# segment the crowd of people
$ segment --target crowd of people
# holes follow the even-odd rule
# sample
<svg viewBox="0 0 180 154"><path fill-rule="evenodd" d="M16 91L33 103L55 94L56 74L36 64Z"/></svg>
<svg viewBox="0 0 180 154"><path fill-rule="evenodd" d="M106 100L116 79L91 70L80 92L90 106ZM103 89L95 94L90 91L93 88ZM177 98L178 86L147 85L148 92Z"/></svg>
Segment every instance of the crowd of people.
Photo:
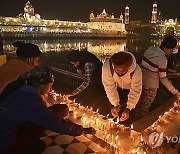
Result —
<svg viewBox="0 0 180 154"><path fill-rule="evenodd" d="M94 134L95 130L91 127L85 128L64 118L68 115L69 110L67 105L63 104L55 104L51 106L47 106L47 101L44 96L44 95L49 93L52 89L54 78L49 68L42 66L38 66L40 57L42 53L37 45L23 42L17 42L13 44L17 49L16 51L17 57L0 66L0 149L0 153L31 153L33 152L40 153L45 149L45 144L38 138L45 128L60 133L75 136L83 134ZM160 46L153 46L148 48L144 53L144 57L140 66L136 62L136 58L132 53L123 51L116 53L106 60L104 64L94 55L87 51L72 51L67 58L72 65L77 69L77 73L83 78L83 83L73 91L65 96L69 98L74 97L77 101L84 97L89 93L97 99L108 100L102 103L98 107L103 114L108 114L110 111L113 118L119 118L121 123L125 125L130 125L131 123L147 114L152 103L156 95L159 84L159 80L175 97L180 97L180 93L172 84L168 79L166 74L168 61L166 56L171 54L173 50L177 45L177 41L173 36L168 36L163 39ZM93 106L97 106L96 102L94 102Z"/></svg>

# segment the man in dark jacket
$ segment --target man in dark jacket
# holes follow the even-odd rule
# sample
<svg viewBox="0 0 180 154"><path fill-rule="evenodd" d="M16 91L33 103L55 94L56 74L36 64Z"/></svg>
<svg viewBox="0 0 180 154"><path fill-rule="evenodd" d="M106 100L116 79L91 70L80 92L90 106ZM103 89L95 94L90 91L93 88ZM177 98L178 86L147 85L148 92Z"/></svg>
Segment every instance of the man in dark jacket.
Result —
<svg viewBox="0 0 180 154"><path fill-rule="evenodd" d="M74 91L67 95L68 97L71 96L76 96L78 102L82 103L83 105L87 105L92 107L95 109L99 109L101 113L102 114L106 113L106 115L108 111L104 111L107 109L106 103L104 102L108 101L108 100L105 93L104 88L102 84L101 74L102 72L102 62L93 54L87 51L80 51L74 50L76 51L72 51L68 56L68 59L71 64L75 66L79 75L79 76L83 77L83 81L81 85L74 90Z"/></svg>
<svg viewBox="0 0 180 154"><path fill-rule="evenodd" d="M73 96L77 95L87 88L91 83L96 84L101 84L101 78L102 64L100 60L93 54L87 51L80 51L82 52L77 51L73 51L68 55L68 59L72 65L74 65L77 69L78 74L84 79L82 84L71 93L70 92L69 96Z"/></svg>

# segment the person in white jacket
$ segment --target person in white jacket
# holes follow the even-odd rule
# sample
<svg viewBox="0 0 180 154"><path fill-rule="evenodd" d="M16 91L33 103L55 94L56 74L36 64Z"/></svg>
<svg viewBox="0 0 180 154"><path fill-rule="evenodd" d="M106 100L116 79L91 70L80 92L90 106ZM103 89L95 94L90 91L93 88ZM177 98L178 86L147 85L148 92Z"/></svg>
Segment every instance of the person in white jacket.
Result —
<svg viewBox="0 0 180 154"><path fill-rule="evenodd" d="M124 121L128 119L130 114L130 112L136 105L140 97L142 89L142 74L141 69L137 63L135 58L133 54L129 52L126 52L122 51L115 54L108 60L103 64L102 71L102 80L107 96L113 107L111 111L113 117L120 117L120 121Z"/></svg>
<svg viewBox="0 0 180 154"><path fill-rule="evenodd" d="M152 46L147 49L144 53L144 57L141 65L143 77L143 87L142 94L136 108L136 116L140 118L141 117L148 113L150 107L152 103L156 96L157 90L159 87L159 79L165 87L174 95L175 95L179 98L180 94L178 90L174 87L168 79L167 76L166 72L167 66L167 60L166 56L171 54L171 53L176 46L177 44L177 40L172 36L167 36L161 43L160 47L158 46Z"/></svg>

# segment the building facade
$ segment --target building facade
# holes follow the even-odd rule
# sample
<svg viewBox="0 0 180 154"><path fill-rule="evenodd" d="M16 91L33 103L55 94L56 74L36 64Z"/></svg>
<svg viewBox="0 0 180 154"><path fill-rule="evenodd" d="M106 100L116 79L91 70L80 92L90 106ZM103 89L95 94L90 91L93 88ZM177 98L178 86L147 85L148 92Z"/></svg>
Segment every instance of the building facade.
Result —
<svg viewBox="0 0 180 154"><path fill-rule="evenodd" d="M32 32L37 33L88 33L89 31L88 25L87 23L79 22L68 21L50 20L42 19L40 15L39 14L35 14L35 10L31 3L28 1L25 5L23 13L21 13L16 17L0 17L0 31L3 32L28 33Z"/></svg>
<svg viewBox="0 0 180 154"><path fill-rule="evenodd" d="M155 30L156 28L156 34L159 36L169 35L180 36L180 25L177 19L173 20L175 19L168 19L170 20L165 20L158 24L157 23Z"/></svg>
<svg viewBox="0 0 180 154"><path fill-rule="evenodd" d="M117 34L126 35L125 24L124 25L123 15L121 14L122 15L118 18L115 18L113 14L111 15L107 14L105 10L105 8L102 13L96 16L95 16L93 12L90 15L90 23L89 21L88 26L90 29L94 29L99 30L105 34Z"/></svg>
<svg viewBox="0 0 180 154"><path fill-rule="evenodd" d="M68 21L52 20L42 19L40 15L35 13L35 9L29 1L25 4L24 10L23 8L23 13L21 13L16 17L0 17L0 30L2 33L6 33L6 36L8 33L25 34L32 34L36 35L36 34L40 35L44 34L57 35L57 34L63 36L63 34L68 35L68 36L72 34L79 36L106 36L107 34L112 36L118 36L123 35L126 33L125 28L123 22L123 17L118 18L114 18L114 15L110 16L106 14L105 10L99 15L96 17L93 16L93 13L90 14L90 22L88 23L77 21L79 22Z"/></svg>
<svg viewBox="0 0 180 154"><path fill-rule="evenodd" d="M153 35L162 36L167 35L180 36L180 24L177 19L163 19L162 14L161 16L161 12L158 12L158 5L155 3L154 2L152 10L151 25L154 29L155 28L156 33Z"/></svg>

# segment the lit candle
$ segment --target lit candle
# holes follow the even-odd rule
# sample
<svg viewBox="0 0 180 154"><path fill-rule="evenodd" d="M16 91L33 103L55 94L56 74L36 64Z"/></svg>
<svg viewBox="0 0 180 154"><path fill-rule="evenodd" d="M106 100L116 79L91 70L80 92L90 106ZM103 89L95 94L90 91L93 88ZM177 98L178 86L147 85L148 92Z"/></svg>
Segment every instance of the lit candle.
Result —
<svg viewBox="0 0 180 154"><path fill-rule="evenodd" d="M117 144L117 139L119 138L118 134L115 138L115 144Z"/></svg>
<svg viewBox="0 0 180 154"><path fill-rule="evenodd" d="M113 142L111 142L110 145L113 146Z"/></svg>
<svg viewBox="0 0 180 154"><path fill-rule="evenodd" d="M141 133L140 137L140 141L143 142L143 137Z"/></svg>
<svg viewBox="0 0 180 154"><path fill-rule="evenodd" d="M111 128L113 123L113 119L108 119L110 123L110 128Z"/></svg>
<svg viewBox="0 0 180 154"><path fill-rule="evenodd" d="M177 102L175 102L174 105L174 107L178 107L179 106Z"/></svg>
<svg viewBox="0 0 180 154"><path fill-rule="evenodd" d="M165 112L164 115L167 115L168 113L169 112Z"/></svg>
<svg viewBox="0 0 180 154"><path fill-rule="evenodd" d="M106 131L104 134L104 142L106 138L105 137L107 133Z"/></svg>
<svg viewBox="0 0 180 154"><path fill-rule="evenodd" d="M91 106L90 110L93 111L93 108Z"/></svg>
<svg viewBox="0 0 180 154"><path fill-rule="evenodd" d="M133 141L134 141L133 132L134 132L133 129L133 125L132 123L130 127L131 127L130 133L130 137L132 140Z"/></svg>
<svg viewBox="0 0 180 154"><path fill-rule="evenodd" d="M76 109L76 107L74 107L73 110L74 112Z"/></svg>
<svg viewBox="0 0 180 154"><path fill-rule="evenodd" d="M140 149L140 147L138 147L134 149L130 152L133 153L137 153Z"/></svg>
<svg viewBox="0 0 180 154"><path fill-rule="evenodd" d="M119 124L120 118L118 117L115 123L115 124Z"/></svg>
<svg viewBox="0 0 180 154"><path fill-rule="evenodd" d="M131 124L130 128L131 126L131 130L133 130L133 124Z"/></svg>
<svg viewBox="0 0 180 154"><path fill-rule="evenodd" d="M110 135L109 133L106 137L105 143L106 141L107 143L107 139L111 136Z"/></svg>
<svg viewBox="0 0 180 154"><path fill-rule="evenodd" d="M109 115L110 114L107 114L107 120Z"/></svg>
<svg viewBox="0 0 180 154"><path fill-rule="evenodd" d="M151 126L153 131L155 128L155 123L154 122Z"/></svg>

